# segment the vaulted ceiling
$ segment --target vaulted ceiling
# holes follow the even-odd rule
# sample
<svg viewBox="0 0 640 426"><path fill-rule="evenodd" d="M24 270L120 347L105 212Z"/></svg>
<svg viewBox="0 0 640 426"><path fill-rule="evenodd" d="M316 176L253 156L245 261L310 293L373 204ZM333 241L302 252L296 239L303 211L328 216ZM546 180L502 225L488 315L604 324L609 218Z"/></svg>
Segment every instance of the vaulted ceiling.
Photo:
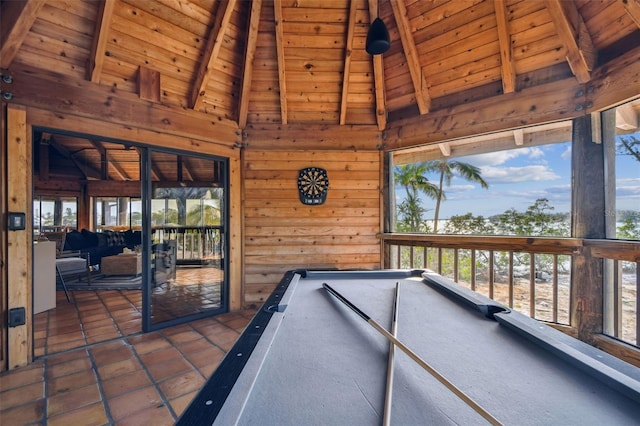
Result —
<svg viewBox="0 0 640 426"><path fill-rule="evenodd" d="M141 95L168 105L209 113L237 123L241 129L249 123L312 123L377 125L382 129L395 118L419 115L468 100L508 93L571 75L581 82L587 82L594 67L640 44L640 4L635 0L432 0L381 0L378 7L376 0L115 0L111 1L33 0L26 2L3 1L3 39L1 67L26 65L136 93L143 87ZM391 49L382 56L370 56L364 50L370 20L378 12L390 31ZM16 22L8 28L4 22L14 16Z"/></svg>
<svg viewBox="0 0 640 426"><path fill-rule="evenodd" d="M301 0L30 0L25 2L2 0L2 39L0 67L44 70L69 79L78 79L138 94L141 98L173 107L208 114L242 129L252 125L323 124L376 126L380 131L395 121L421 116L476 100L499 96L571 77L581 83L588 82L594 69L640 45L640 2L636 0L379 0ZM392 47L382 55L371 56L364 51L368 25L378 13L389 29Z"/></svg>

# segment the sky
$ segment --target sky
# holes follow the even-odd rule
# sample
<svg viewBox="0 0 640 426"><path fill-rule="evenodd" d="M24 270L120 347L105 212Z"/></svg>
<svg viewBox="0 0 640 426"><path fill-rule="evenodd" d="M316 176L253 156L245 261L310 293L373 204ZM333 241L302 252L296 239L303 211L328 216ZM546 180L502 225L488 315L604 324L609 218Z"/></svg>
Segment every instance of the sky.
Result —
<svg viewBox="0 0 640 426"><path fill-rule="evenodd" d="M482 177L489 185L489 189L483 189L479 184L467 181L457 176L453 178L449 187L445 187L446 200L441 203L440 218L446 219L453 215L461 215L469 212L486 217L503 212L512 208L518 211L524 211L539 198L547 198L555 213L568 213L571 209L571 142L555 144L455 158L455 160L472 164L480 168ZM640 210L640 163L630 156L616 155L616 210ZM422 205L426 209L425 220L434 219L435 201L425 195L421 195ZM405 195L403 190L397 187L396 191L397 205L402 202ZM427 178L437 184L440 176L431 173ZM640 133L636 133L635 137L640 139Z"/></svg>

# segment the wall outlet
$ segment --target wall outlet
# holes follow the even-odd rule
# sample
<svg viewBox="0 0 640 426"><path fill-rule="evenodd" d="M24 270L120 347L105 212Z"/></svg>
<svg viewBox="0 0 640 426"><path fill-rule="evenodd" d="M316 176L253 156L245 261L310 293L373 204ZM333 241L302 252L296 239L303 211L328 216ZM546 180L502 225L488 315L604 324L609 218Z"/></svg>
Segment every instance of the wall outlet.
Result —
<svg viewBox="0 0 640 426"><path fill-rule="evenodd" d="M24 307L20 307L18 308L13 308L9 310L9 319L8 323L9 327L14 327L24 325L26 324L26 311Z"/></svg>

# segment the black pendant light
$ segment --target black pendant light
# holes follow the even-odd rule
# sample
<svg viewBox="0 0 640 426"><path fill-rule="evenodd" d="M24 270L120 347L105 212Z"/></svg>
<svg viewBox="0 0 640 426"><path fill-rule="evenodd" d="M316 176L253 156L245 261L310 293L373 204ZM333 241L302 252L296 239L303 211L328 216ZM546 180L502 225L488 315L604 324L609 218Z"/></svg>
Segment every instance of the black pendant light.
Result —
<svg viewBox="0 0 640 426"><path fill-rule="evenodd" d="M377 13L378 17L372 22L367 35L366 44L366 52L372 55L377 55L382 54L390 48L390 38L389 33L385 24L379 16L379 2L377 5Z"/></svg>
<svg viewBox="0 0 640 426"><path fill-rule="evenodd" d="M368 54L375 55L382 54L390 48L390 39L388 31L383 21L378 16L371 25L367 35L366 44L366 50Z"/></svg>

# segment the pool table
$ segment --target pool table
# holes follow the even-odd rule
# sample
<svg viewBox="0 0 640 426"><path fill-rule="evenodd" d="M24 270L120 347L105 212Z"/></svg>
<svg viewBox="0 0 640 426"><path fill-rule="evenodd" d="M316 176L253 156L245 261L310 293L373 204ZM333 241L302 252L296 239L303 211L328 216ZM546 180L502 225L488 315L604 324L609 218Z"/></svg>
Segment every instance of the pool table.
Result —
<svg viewBox="0 0 640 426"><path fill-rule="evenodd" d="M640 423L640 369L633 366L427 270L335 271L298 270L288 272L204 386L178 420L178 424L376 425L382 423L385 401L390 340L322 287L326 283L389 331L395 317L395 337L502 424L525 425L627 425ZM389 410L392 425L487 424L485 419L404 352L394 350L393 363L392 400ZM396 282L399 294L397 306L394 312Z"/></svg>

